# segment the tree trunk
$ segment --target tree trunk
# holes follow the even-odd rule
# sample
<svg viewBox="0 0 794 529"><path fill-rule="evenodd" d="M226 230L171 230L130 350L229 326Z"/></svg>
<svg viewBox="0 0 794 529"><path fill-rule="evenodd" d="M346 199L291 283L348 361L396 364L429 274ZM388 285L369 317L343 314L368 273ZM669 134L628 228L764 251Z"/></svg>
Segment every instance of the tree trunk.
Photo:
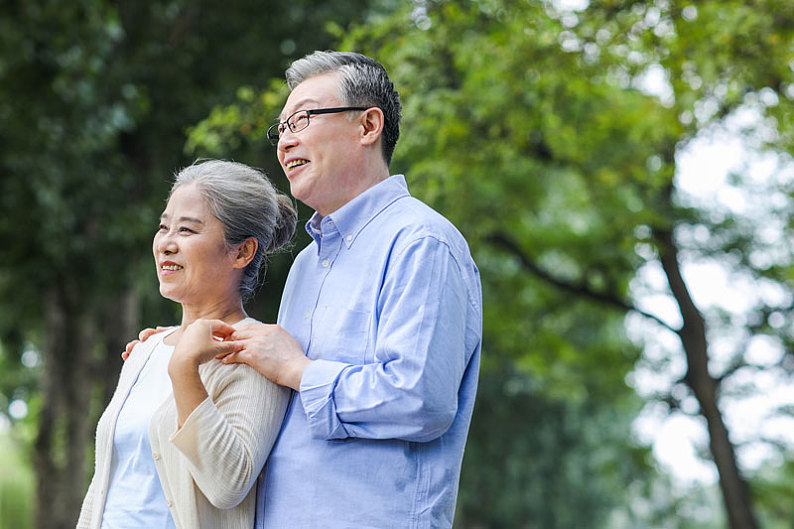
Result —
<svg viewBox="0 0 794 529"><path fill-rule="evenodd" d="M707 422L710 441L710 449L719 474L719 481L729 523L730 529L756 529L758 525L754 515L748 488L739 470L734 449L718 405L719 381L708 372L708 347L705 320L692 299L682 275L678 258L678 250L671 230L656 230L655 236L658 243L661 260L669 285L679 307L683 320L683 326L678 332L686 355L687 367L686 382L693 392L700 406L700 411Z"/></svg>
<svg viewBox="0 0 794 529"><path fill-rule="evenodd" d="M129 288L112 299L108 300L102 323L102 332L104 343L100 363L97 367L96 381L103 384L102 396L99 408L100 413L106 406L115 390L122 365L121 354L128 342L136 338L140 329L139 317L140 297L136 290Z"/></svg>
<svg viewBox="0 0 794 529"><path fill-rule="evenodd" d="M108 302L114 306L107 308L99 318L88 302L74 293L78 290L62 287L50 295L46 302L46 330L42 384L43 401L39 421L39 430L34 449L34 466L37 476L36 525L37 529L74 529L92 468L86 457L93 448L96 415L89 412L98 406L100 411L104 408L112 393L119 375L121 364L120 353L128 340L134 338L138 324L138 294L131 288ZM99 396L102 402L92 402L94 396Z"/></svg>
<svg viewBox="0 0 794 529"><path fill-rule="evenodd" d="M86 447L92 438L89 410L93 385L90 380L92 347L95 342L95 328L75 293L63 285L56 291L52 292L46 301L45 316L46 326L45 347L43 352L42 407L39 419L39 429L34 448L34 466L37 476L36 527L40 529L74 528L84 491Z"/></svg>

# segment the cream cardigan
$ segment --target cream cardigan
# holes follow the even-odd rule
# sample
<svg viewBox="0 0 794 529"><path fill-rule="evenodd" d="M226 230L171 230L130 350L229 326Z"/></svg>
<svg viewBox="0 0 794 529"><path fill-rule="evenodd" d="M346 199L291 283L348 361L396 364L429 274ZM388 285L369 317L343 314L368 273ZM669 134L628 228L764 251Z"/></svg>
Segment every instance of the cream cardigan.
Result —
<svg viewBox="0 0 794 529"><path fill-rule="evenodd" d="M192 412L181 428L177 428L176 406L172 395L157 409L150 424L149 435L155 465L175 524L180 529L251 529L254 523L256 492L254 485L274 443L286 410L290 390L272 383L249 366L242 364L225 365L215 359L198 368L209 397ZM115 423L125 399L152 351L156 349L167 333L160 333L137 345L123 366L116 391L98 423L96 434L95 473L84 500L77 526L81 529L99 529L109 482Z"/></svg>

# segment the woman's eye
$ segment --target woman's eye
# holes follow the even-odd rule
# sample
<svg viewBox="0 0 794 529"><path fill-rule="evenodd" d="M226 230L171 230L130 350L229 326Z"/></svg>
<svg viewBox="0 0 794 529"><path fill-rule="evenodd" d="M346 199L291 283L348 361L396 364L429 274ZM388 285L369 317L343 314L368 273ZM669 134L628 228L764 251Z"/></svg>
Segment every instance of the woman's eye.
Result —
<svg viewBox="0 0 794 529"><path fill-rule="evenodd" d="M168 229L169 228L165 225L164 224L160 224L158 228L159 231L167 231Z"/></svg>
<svg viewBox="0 0 794 529"><path fill-rule="evenodd" d="M180 233L195 233L195 231L189 228L185 227L180 227L179 230Z"/></svg>

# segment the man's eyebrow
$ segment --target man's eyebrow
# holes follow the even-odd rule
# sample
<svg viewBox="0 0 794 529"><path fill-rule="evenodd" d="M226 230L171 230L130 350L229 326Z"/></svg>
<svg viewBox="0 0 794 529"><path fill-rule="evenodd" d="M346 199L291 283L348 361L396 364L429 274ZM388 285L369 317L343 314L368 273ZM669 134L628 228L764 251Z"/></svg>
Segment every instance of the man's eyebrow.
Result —
<svg viewBox="0 0 794 529"><path fill-rule="evenodd" d="M203 225L204 223L203 221L197 218L183 216L178 219L179 222L189 222ZM168 215L164 212L159 219L164 220L168 218Z"/></svg>
<svg viewBox="0 0 794 529"><path fill-rule="evenodd" d="M319 105L319 102L310 97L307 97L295 103L294 108L290 113L285 116L285 112L281 113L278 118L279 121L283 121L286 117L291 115L301 110L304 110L306 105L310 104Z"/></svg>

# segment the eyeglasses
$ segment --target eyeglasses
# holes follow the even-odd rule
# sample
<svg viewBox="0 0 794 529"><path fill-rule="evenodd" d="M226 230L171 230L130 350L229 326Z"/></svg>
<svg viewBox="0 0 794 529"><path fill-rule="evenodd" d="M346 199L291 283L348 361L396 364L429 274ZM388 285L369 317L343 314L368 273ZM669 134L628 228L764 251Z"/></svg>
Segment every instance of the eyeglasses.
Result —
<svg viewBox="0 0 794 529"><path fill-rule="evenodd" d="M280 137L288 127L293 134L303 130L309 126L311 115L329 114L357 110L366 110L370 107L335 107L333 108L312 109L306 110L300 110L292 114L285 120L274 124L267 129L267 136L271 144L275 146L278 142Z"/></svg>

